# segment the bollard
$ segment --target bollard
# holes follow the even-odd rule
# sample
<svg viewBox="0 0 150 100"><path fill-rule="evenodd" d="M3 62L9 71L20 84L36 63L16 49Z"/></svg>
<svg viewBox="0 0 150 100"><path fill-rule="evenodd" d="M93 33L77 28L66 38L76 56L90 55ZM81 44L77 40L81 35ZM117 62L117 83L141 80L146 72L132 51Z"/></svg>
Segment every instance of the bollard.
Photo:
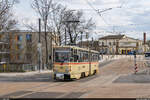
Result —
<svg viewBox="0 0 150 100"><path fill-rule="evenodd" d="M138 72L137 67L138 69L136 59L137 58L136 51L134 51L133 55L134 53L134 58L135 70L135 74Z"/></svg>
<svg viewBox="0 0 150 100"><path fill-rule="evenodd" d="M135 74L137 74L138 70L137 64L135 64Z"/></svg>

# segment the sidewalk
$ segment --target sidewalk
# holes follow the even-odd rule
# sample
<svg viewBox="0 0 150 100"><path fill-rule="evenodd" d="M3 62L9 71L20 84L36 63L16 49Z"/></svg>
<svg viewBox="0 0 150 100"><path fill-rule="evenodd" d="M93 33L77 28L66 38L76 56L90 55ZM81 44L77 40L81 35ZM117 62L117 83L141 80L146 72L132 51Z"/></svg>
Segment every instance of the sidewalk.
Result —
<svg viewBox="0 0 150 100"><path fill-rule="evenodd" d="M0 76L10 77L17 76L28 76L38 74L51 73L53 71L51 70L42 70L39 72L40 71L35 71L22 73L0 73Z"/></svg>

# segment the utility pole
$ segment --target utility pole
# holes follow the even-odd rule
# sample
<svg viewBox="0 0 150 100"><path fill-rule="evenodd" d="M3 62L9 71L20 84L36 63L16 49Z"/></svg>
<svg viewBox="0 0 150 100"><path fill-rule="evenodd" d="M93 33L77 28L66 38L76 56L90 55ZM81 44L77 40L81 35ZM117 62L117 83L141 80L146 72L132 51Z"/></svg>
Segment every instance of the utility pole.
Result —
<svg viewBox="0 0 150 100"><path fill-rule="evenodd" d="M67 43L67 35L66 37L67 33L66 34L67 31L65 27L65 46Z"/></svg>
<svg viewBox="0 0 150 100"><path fill-rule="evenodd" d="M102 42L102 58L103 60L103 56L104 48L104 42Z"/></svg>
<svg viewBox="0 0 150 100"><path fill-rule="evenodd" d="M82 42L83 38L83 30L81 33L81 48L83 45L83 40Z"/></svg>
<svg viewBox="0 0 150 100"><path fill-rule="evenodd" d="M92 50L94 47L94 40L92 36Z"/></svg>
<svg viewBox="0 0 150 100"><path fill-rule="evenodd" d="M38 47L37 50L38 48L38 52L39 58L38 56L39 68L39 74L41 70L42 59L40 58L42 58L41 55L42 57L41 50L41 45L42 47L41 40L41 36L40 38L41 34L41 19L39 17L39 39L37 47Z"/></svg>

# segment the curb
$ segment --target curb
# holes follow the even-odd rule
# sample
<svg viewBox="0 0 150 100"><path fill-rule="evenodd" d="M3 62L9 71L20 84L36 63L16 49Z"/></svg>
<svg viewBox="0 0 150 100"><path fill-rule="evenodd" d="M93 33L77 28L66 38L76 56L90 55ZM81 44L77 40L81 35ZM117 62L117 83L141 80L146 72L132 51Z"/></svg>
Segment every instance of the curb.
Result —
<svg viewBox="0 0 150 100"><path fill-rule="evenodd" d="M17 76L27 76L39 74L50 73L52 72L52 70L48 70L46 71L40 71L42 72L36 71L31 72L19 73L0 73L0 76L10 77Z"/></svg>

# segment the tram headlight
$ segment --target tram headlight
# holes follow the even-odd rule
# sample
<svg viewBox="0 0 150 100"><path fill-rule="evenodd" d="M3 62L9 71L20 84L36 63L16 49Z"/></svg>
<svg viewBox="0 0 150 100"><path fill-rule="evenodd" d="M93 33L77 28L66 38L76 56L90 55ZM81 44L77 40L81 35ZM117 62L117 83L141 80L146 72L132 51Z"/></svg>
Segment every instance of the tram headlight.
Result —
<svg viewBox="0 0 150 100"><path fill-rule="evenodd" d="M67 73L71 70L67 67L65 71L66 71Z"/></svg>
<svg viewBox="0 0 150 100"><path fill-rule="evenodd" d="M52 70L55 72L57 72L57 70L55 69Z"/></svg>

